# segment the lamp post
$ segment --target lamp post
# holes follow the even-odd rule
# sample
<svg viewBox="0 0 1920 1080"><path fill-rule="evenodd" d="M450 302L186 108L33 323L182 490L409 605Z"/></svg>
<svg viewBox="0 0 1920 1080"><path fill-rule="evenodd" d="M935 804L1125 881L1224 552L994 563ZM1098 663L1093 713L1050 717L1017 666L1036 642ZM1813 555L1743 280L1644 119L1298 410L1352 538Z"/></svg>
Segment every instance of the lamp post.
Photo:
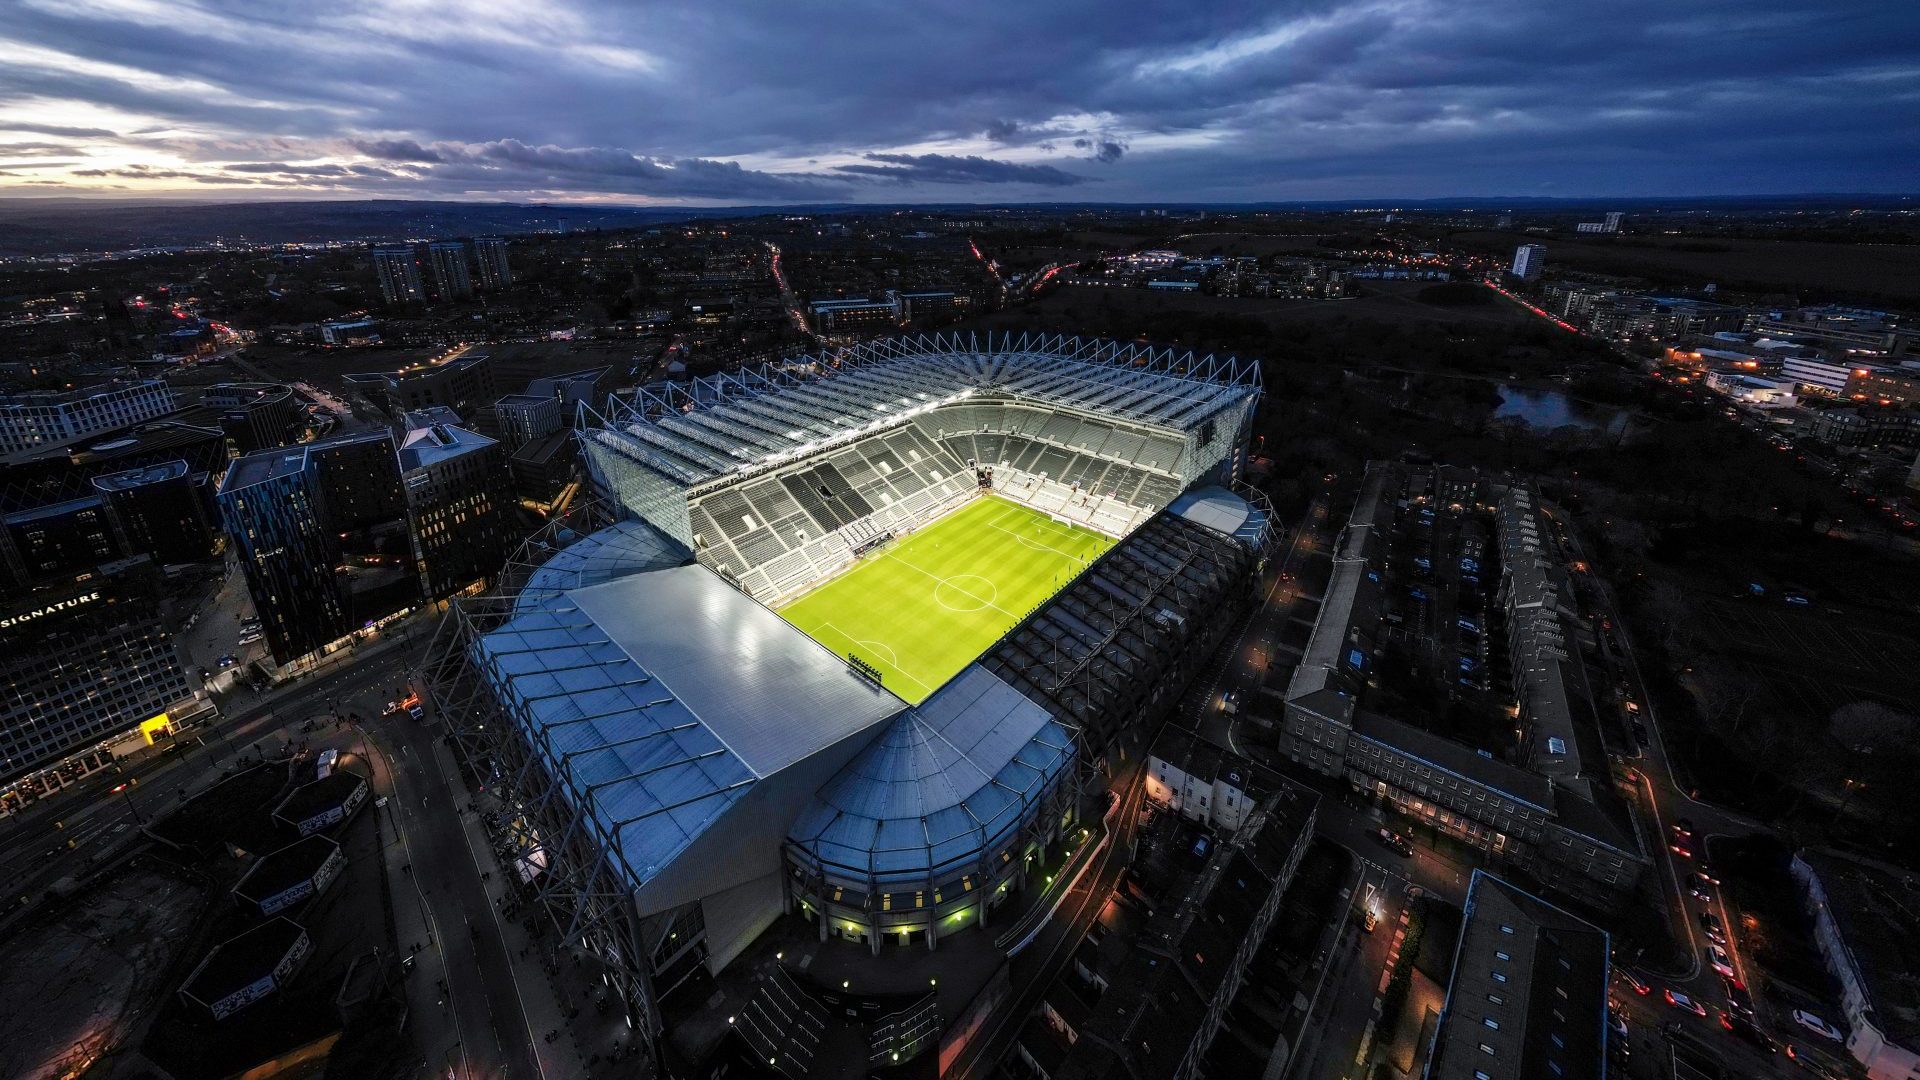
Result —
<svg viewBox="0 0 1920 1080"><path fill-rule="evenodd" d="M135 820L136 824L143 828L146 823L135 804L131 802L130 787L137 783L137 779L121 782L113 788L113 792L122 794L131 813Z"/></svg>

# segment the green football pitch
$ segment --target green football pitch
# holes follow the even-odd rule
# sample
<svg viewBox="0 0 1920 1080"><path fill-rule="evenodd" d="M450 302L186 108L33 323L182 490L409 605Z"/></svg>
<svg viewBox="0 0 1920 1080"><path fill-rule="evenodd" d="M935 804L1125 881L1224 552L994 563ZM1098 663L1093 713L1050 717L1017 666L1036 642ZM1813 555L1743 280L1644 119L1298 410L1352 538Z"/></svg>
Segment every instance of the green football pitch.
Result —
<svg viewBox="0 0 1920 1080"><path fill-rule="evenodd" d="M910 703L918 703L976 658L997 639L1115 542L1100 533L1060 522L1020 504L992 496L980 498L928 526L868 554L846 572L779 609L781 616L838 655L852 654L880 671L884 686Z"/></svg>

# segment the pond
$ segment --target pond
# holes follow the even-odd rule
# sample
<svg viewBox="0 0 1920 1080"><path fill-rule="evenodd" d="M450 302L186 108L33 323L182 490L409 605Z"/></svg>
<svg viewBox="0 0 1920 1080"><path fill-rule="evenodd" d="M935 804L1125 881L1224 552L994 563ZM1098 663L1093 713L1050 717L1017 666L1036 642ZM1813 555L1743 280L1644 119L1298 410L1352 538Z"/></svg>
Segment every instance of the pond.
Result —
<svg viewBox="0 0 1920 1080"><path fill-rule="evenodd" d="M1560 391L1501 384L1496 387L1502 401L1493 413L1494 419L1517 418L1539 431L1549 431L1568 426L1572 426L1613 433L1623 432L1629 421L1629 415L1621 409L1579 401Z"/></svg>

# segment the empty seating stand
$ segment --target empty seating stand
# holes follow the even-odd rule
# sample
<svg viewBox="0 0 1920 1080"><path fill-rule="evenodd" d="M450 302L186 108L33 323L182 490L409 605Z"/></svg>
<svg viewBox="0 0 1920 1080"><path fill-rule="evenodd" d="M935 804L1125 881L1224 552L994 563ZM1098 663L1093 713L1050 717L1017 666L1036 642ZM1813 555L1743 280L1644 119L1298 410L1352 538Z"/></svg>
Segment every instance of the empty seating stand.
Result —
<svg viewBox="0 0 1920 1080"><path fill-rule="evenodd" d="M765 602L779 602L844 569L875 538L916 529L977 494L974 466L993 468L998 493L1112 536L1125 535L1180 493L1177 465L1185 447L1182 439L1066 412L1007 402L967 401L945 407L757 478L695 497L689 514L698 556Z"/></svg>

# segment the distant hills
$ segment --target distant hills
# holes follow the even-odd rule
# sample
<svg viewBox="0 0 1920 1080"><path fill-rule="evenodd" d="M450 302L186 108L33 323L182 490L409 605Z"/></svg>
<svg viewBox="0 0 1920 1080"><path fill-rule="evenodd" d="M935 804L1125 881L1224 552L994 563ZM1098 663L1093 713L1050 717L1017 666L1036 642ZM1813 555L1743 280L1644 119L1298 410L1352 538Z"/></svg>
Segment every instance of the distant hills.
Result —
<svg viewBox="0 0 1920 1080"><path fill-rule="evenodd" d="M1334 212L1387 208L1398 211L1576 213L1608 210L1747 213L1824 212L1853 209L1908 212L1920 207L1920 196L1875 194L1812 194L1804 195L1632 198L1475 197L1267 202L1231 205L1171 201L1151 204L1039 203L1016 205L963 204L662 207L393 200L305 200L195 203L172 200L103 200L76 198L0 198L0 257L196 246L215 241L273 243L340 241L377 242L416 238L638 227L699 218L751 216L766 213L882 212L901 208L969 214L1028 210L1057 213L1139 210L1147 207L1175 212Z"/></svg>

